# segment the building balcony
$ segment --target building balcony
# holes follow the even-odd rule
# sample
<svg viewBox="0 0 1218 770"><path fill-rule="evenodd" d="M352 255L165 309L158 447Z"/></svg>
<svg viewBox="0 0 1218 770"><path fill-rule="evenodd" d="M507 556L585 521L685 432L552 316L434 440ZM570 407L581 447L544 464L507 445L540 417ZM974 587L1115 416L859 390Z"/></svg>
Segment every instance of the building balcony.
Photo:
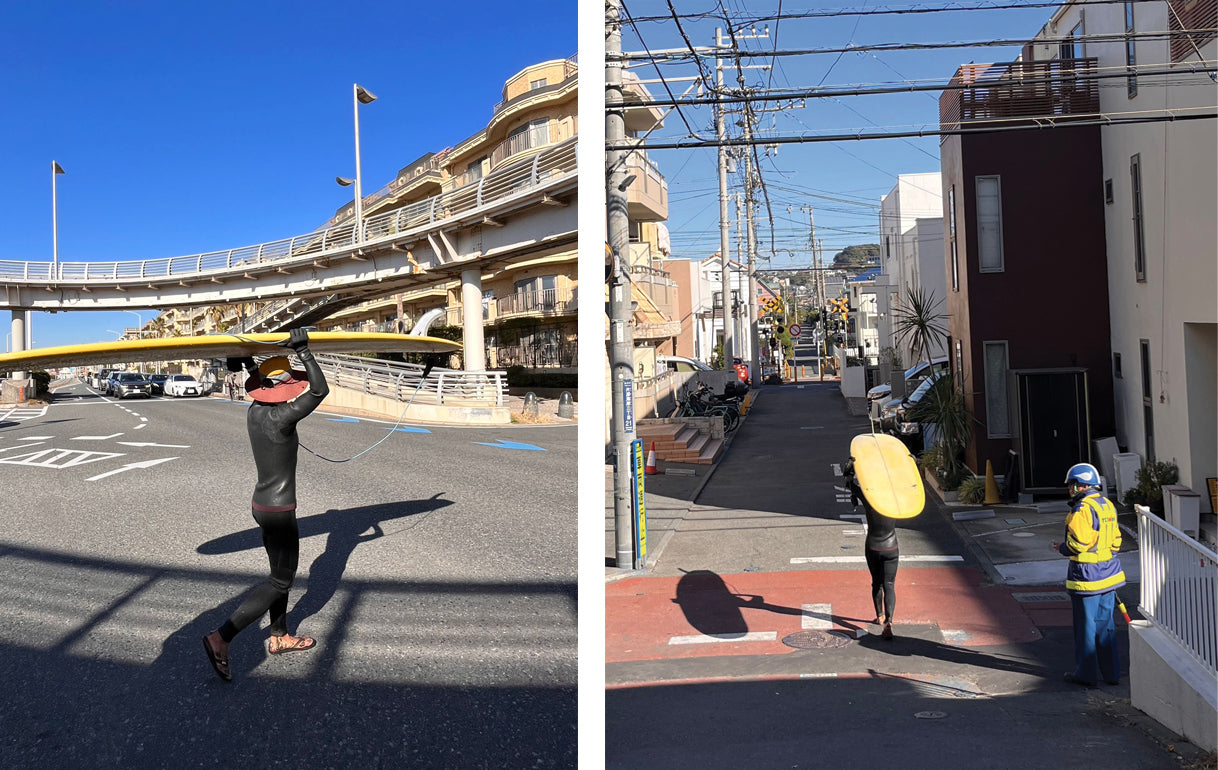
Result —
<svg viewBox="0 0 1218 770"><path fill-rule="evenodd" d="M626 157L626 174L636 176L626 190L629 218L635 221L665 221L668 217L668 193L666 180L657 167L645 154L642 150L633 150Z"/></svg>
<svg viewBox="0 0 1218 770"><path fill-rule="evenodd" d="M575 315L577 311L577 292L574 288L551 289L513 294L483 303L483 322L489 324L501 320L523 317L550 318ZM450 326L460 326L464 324L463 306L446 308L445 323Z"/></svg>
<svg viewBox="0 0 1218 770"><path fill-rule="evenodd" d="M943 130L980 127L972 124L1016 123L1037 120L1065 120L1099 113L1099 95L1095 58L1025 61L994 64L969 64L959 68L940 98L940 125Z"/></svg>

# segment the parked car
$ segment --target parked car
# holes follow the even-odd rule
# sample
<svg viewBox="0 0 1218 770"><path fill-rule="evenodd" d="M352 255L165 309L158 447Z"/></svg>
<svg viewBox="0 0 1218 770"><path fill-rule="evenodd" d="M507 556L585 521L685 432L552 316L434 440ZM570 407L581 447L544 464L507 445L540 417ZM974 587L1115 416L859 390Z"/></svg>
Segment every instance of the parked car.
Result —
<svg viewBox="0 0 1218 770"><path fill-rule="evenodd" d="M941 357L932 360L930 363L923 361L905 370L903 377L905 384L905 393L912 393L932 372L938 374L946 371L949 365L948 357ZM870 412L875 416L876 412L872 410L872 404L877 402L881 405L876 410L881 409L891 398L891 384L883 383L868 390L866 395Z"/></svg>
<svg viewBox="0 0 1218 770"><path fill-rule="evenodd" d="M166 381L171 375L166 374L152 374L146 376L152 387L152 393L155 395L164 395L164 385Z"/></svg>
<svg viewBox="0 0 1218 770"><path fill-rule="evenodd" d="M106 395L115 395L115 382L122 374L127 373L122 370L110 370L103 383L101 389Z"/></svg>
<svg viewBox="0 0 1218 770"><path fill-rule="evenodd" d="M906 420L906 415L930 390L943 376L943 372L937 372L925 380L908 395L901 399L890 399L881 410L880 419L881 427L884 431L899 437L912 437L921 433L921 423Z"/></svg>
<svg viewBox="0 0 1218 770"><path fill-rule="evenodd" d="M120 399L126 398L130 396L143 396L151 399L152 389L151 384L141 372L122 372L111 379L112 395Z"/></svg>
<svg viewBox="0 0 1218 770"><path fill-rule="evenodd" d="M657 369L681 372L712 371L711 367L704 363L692 358L681 356L665 356L661 355L656 357L656 363Z"/></svg>
<svg viewBox="0 0 1218 770"><path fill-rule="evenodd" d="M168 376L164 384L164 394L171 397L188 396L199 396L203 394L203 386L193 376L186 374L176 374Z"/></svg>

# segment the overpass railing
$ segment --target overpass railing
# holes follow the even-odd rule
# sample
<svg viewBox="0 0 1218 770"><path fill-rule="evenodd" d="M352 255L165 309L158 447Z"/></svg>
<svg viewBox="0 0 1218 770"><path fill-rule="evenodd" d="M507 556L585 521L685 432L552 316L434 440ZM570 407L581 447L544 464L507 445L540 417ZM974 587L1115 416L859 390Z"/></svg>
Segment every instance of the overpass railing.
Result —
<svg viewBox="0 0 1218 770"><path fill-rule="evenodd" d="M360 391L366 394L392 399L405 403L413 398L414 402L441 405L460 405L481 404L504 406L507 392L506 372L500 371L469 372L449 369L433 368L426 379L422 378L424 367L416 364L400 363L340 354L318 354L316 357L331 385Z"/></svg>
<svg viewBox="0 0 1218 770"><path fill-rule="evenodd" d="M107 282L130 279L186 279L200 274L229 271L248 265L288 260L356 245L354 222L347 222L302 235L261 244L186 256L127 261L94 262L60 261L56 268L53 262L0 260L0 280L40 282L55 281L88 282ZM365 239L374 239L461 216L534 187L542 186L555 179L574 175L576 170L576 140L573 138L542 150L532 157L498 168L477 181L433 197L367 218L364 223Z"/></svg>
<svg viewBox="0 0 1218 770"><path fill-rule="evenodd" d="M1218 638L1215 634L1218 597L1218 554L1191 538L1182 531L1156 516L1143 506L1137 506L1141 583L1140 611L1155 625L1176 641L1193 657L1213 674L1218 675Z"/></svg>

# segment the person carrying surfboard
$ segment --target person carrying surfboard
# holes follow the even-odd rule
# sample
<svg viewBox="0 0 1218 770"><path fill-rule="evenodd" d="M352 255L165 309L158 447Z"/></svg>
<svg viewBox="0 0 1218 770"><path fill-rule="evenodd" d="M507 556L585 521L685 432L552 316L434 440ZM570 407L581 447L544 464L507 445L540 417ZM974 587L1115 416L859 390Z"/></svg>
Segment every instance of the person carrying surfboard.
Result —
<svg viewBox="0 0 1218 770"><path fill-rule="evenodd" d="M857 506L861 503L866 516L867 530L864 546L865 559L871 578L871 590L876 617L873 623L882 627L881 637L890 640L894 637L892 626L896 603L895 578L899 564L899 545L896 534L896 519L878 513L863 493L855 472L853 456L843 467L843 474L849 485L852 505Z"/></svg>
<svg viewBox="0 0 1218 770"><path fill-rule="evenodd" d="M237 372L244 368L248 374L245 387L253 402L247 411L247 428L257 470L257 480L251 504L253 517L259 526L270 563L270 579L255 587L221 627L202 638L210 664L221 679L232 681L228 655L229 644L240 631L267 612L270 619L269 651L272 655L314 649L316 641L310 637L290 635L287 626L288 595L298 566L299 536L296 515L296 474L299 440L295 425L318 407L329 393L328 383L308 346L308 331L293 328L285 345L295 351L305 370L292 370L287 356L272 357L255 366L253 358L228 358L228 370Z"/></svg>
<svg viewBox="0 0 1218 770"><path fill-rule="evenodd" d="M1123 542L1114 505L1100 493L1101 481L1099 471L1090 463L1079 463L1069 468L1065 481L1070 499L1070 511L1066 519L1064 542L1053 542L1053 549L1070 558L1065 585L1072 601L1075 654L1075 669L1062 675L1065 681L1089 687L1097 687L1097 669L1109 685L1119 684L1121 668L1114 619L1117 589L1125 584L1126 578L1117 555Z"/></svg>

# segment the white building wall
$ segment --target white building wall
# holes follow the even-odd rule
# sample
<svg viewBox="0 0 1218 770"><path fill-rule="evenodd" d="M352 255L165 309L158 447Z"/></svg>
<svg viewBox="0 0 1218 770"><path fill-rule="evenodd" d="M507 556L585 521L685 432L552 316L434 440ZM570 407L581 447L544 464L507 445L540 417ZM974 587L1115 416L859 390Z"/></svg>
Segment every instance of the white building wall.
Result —
<svg viewBox="0 0 1218 770"><path fill-rule="evenodd" d="M1112 202L1105 207L1112 351L1121 358L1121 376L1114 379L1118 442L1147 459L1148 452L1139 341L1148 340L1150 353L1150 398L1155 459L1176 461L1182 481L1201 495L1203 511L1210 507L1204 478L1218 475L1218 228L1218 134L1213 119L1103 127L1101 132L1104 178L1112 183ZM1188 66L1199 61L1196 51L1175 66L1168 87L1163 76L1140 76L1136 95L1130 96L1126 78L1099 81L1102 113L1156 110L1185 110L1190 107L1214 108L1218 100L1218 87L1205 75L1188 74ZM1040 33L1045 36L1064 35L1082 19L1084 35L1125 32L1125 4L1068 6ZM1145 281L1138 281L1134 269L1135 236L1130 165L1135 153L1140 160L1145 247ZM1168 3L1133 3L1134 30L1146 32L1169 29ZM1084 56L1096 58L1099 69L1126 66L1125 41L1085 43ZM1163 67L1170 61L1168 40L1138 40L1135 44L1136 64ZM1211 40L1200 49L1203 59L1218 58L1218 42ZM1052 58L1057 46L1035 46L1035 58Z"/></svg>
<svg viewBox="0 0 1218 770"><path fill-rule="evenodd" d="M918 288L938 302L939 312L945 312L946 273L943 256L943 208L940 173L901 174L892 191L881 199L880 229L881 237L881 266L888 279L890 302L896 308L912 288ZM898 351L904 366L912 365L915 356L907 342L902 345L897 343L892 323L880 325L889 328L881 347L892 347ZM947 354L940 344L932 353L937 356Z"/></svg>

